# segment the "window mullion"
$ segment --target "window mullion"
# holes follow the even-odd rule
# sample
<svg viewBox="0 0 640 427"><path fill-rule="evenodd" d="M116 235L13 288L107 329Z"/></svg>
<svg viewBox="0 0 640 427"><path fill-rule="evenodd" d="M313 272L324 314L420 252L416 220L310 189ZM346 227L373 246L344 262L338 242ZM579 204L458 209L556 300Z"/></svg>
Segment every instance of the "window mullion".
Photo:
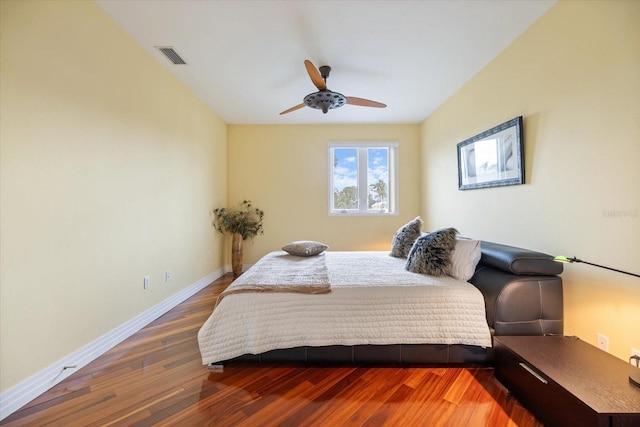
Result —
<svg viewBox="0 0 640 427"><path fill-rule="evenodd" d="M364 148L358 148L358 186L359 204L358 211L363 212L368 212L368 150L365 146Z"/></svg>

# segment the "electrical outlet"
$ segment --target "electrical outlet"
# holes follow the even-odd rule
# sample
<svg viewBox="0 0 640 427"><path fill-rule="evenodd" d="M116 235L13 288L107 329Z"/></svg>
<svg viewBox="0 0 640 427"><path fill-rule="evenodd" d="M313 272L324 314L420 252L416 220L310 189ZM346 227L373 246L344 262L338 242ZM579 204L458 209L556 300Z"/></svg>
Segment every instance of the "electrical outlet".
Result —
<svg viewBox="0 0 640 427"><path fill-rule="evenodd" d="M635 348L631 348L631 357L636 356L640 358L640 350ZM636 366L635 363L636 363L634 360L630 359L630 363Z"/></svg>
<svg viewBox="0 0 640 427"><path fill-rule="evenodd" d="M148 289L150 285L150 278L149 276L145 276L144 279L144 289Z"/></svg>
<svg viewBox="0 0 640 427"><path fill-rule="evenodd" d="M602 334L597 334L597 347L604 351L608 352L609 350L609 338L606 336Z"/></svg>
<svg viewBox="0 0 640 427"><path fill-rule="evenodd" d="M171 274L168 270L165 274L165 283L169 283L171 280Z"/></svg>
<svg viewBox="0 0 640 427"><path fill-rule="evenodd" d="M209 250L207 253L207 261L210 262L212 261L212 254Z"/></svg>

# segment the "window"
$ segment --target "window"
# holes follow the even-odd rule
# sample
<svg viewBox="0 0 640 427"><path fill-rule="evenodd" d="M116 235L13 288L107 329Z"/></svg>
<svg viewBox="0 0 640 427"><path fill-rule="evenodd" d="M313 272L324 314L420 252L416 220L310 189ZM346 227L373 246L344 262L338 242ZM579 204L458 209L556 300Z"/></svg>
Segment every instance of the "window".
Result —
<svg viewBox="0 0 640 427"><path fill-rule="evenodd" d="M329 144L329 175L330 179L329 188L329 214L334 215L354 214L359 215L392 215L397 214L397 156L398 144L391 142L335 142Z"/></svg>

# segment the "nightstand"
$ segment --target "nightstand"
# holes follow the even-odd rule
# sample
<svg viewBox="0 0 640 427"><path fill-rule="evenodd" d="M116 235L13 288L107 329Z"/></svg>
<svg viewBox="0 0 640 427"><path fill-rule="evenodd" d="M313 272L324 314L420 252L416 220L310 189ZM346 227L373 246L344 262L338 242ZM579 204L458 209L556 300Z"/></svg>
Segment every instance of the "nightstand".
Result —
<svg viewBox="0 0 640 427"><path fill-rule="evenodd" d="M639 369L575 337L553 336L494 336L495 376L507 389L547 427L560 426L602 426L623 427L640 426L640 389L629 382L629 375Z"/></svg>

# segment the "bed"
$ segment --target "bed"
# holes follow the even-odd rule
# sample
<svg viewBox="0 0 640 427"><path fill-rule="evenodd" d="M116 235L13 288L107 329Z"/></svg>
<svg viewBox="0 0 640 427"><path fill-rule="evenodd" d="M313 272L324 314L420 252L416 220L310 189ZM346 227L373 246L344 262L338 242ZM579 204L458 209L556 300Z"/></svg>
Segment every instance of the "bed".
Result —
<svg viewBox="0 0 640 427"><path fill-rule="evenodd" d="M477 257L462 265L467 271L459 277L435 276L406 270L411 256L390 256L389 252L344 252L322 251L311 256L292 255L284 251L275 251L266 255L237 279L221 294L213 311L198 333L198 338L203 364L216 368L232 362L361 363L411 363L428 364L487 363L492 360L492 335L530 335L563 334L563 322L561 264L553 262L551 256L533 251L494 243L477 241Z"/></svg>

